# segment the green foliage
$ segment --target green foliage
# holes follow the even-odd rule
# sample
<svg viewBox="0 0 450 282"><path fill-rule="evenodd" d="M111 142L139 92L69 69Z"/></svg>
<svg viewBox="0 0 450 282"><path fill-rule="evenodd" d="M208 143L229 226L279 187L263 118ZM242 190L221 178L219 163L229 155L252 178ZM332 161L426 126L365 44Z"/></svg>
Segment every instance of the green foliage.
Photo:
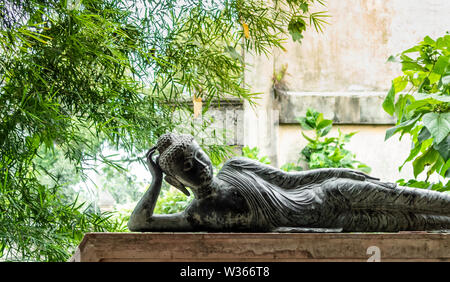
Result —
<svg viewBox="0 0 450 282"><path fill-rule="evenodd" d="M127 171L116 170L110 166L105 166L102 170L102 182L101 184L103 188L110 192L112 196L117 204L123 204L131 202L135 202L139 200L142 195L139 190L138 184L135 175L127 174Z"/></svg>
<svg viewBox="0 0 450 282"><path fill-rule="evenodd" d="M303 170L303 168L297 164L292 162L287 162L289 163L286 163L280 167L280 169L286 171L286 172L293 171L299 171Z"/></svg>
<svg viewBox="0 0 450 282"><path fill-rule="evenodd" d="M287 86L284 77L285 79L286 73L287 75L288 64L283 64L281 67L280 71L276 72L274 72L272 80L273 82L273 88L275 89L286 90L287 88Z"/></svg>
<svg viewBox="0 0 450 282"><path fill-rule="evenodd" d="M47 187L60 187L58 189L64 196L60 199L68 204L72 203L79 196L72 187L81 181L82 181L82 177L73 164L64 156L64 152L56 146L51 152L42 147L38 151L38 156L34 160L38 181L43 185Z"/></svg>
<svg viewBox="0 0 450 282"><path fill-rule="evenodd" d="M126 231L126 221L114 213L106 212L102 213L94 207L91 197L82 191L75 191L73 187L83 179L82 175L73 164L64 156L63 151L56 145L52 151L40 147L32 165L35 169L33 172L36 179L27 179L29 185L27 194L19 190L14 191L10 190L9 194L0 198L2 208L8 207L7 211L2 210L2 223L0 227L0 257L6 260L35 261L66 261L86 232L121 232ZM2 192L8 191L4 185ZM22 198L15 198L22 193Z"/></svg>
<svg viewBox="0 0 450 282"><path fill-rule="evenodd" d="M164 189L161 193L157 201L154 212L156 214L170 214L174 213L181 212L186 208L193 199L192 192L189 197L175 189Z"/></svg>
<svg viewBox="0 0 450 282"><path fill-rule="evenodd" d="M85 233L90 232L120 232L126 230L126 223L122 219L114 218L112 213L98 213L81 210L82 203L78 205L76 201L69 205L60 200L64 196L59 193L57 189L51 189L41 186L39 197L25 201L6 202L11 209L2 215L10 220L3 220L0 229L1 240L0 243L0 256L4 259L10 261L66 261L70 253L74 251L75 246L80 242ZM24 211L20 210L16 205L26 205ZM2 205L9 199L3 199ZM17 212L19 209L22 213Z"/></svg>
<svg viewBox="0 0 450 282"><path fill-rule="evenodd" d="M288 29L294 42L296 41L301 42L301 40L303 37L302 33L306 30L306 24L305 22L301 17L293 19L289 22Z"/></svg>
<svg viewBox="0 0 450 282"><path fill-rule="evenodd" d="M450 191L448 190L449 180L445 186L442 182L435 183L431 183L424 181L419 181L412 179L406 181L403 179L401 179L397 181L398 184L402 186L406 186L410 187L428 189L434 190L442 192L446 191Z"/></svg>
<svg viewBox="0 0 450 282"><path fill-rule="evenodd" d="M306 29L307 25L307 21L309 18L309 24L314 26L317 31L323 31L323 26L328 23L323 19L330 16L324 12L320 12L310 13L309 9L310 5L315 1L311 1L312 3L308 3L308 1L297 0L288 0L287 2L292 5L291 9L298 9L299 11L298 15L291 18L288 25L288 30L294 42L298 41L299 43L303 37L303 33ZM316 1L322 5L324 5L324 1Z"/></svg>
<svg viewBox="0 0 450 282"><path fill-rule="evenodd" d="M257 147L250 148L249 146L244 146L242 149L242 156L247 158L252 159L265 164L269 164L271 163L270 159L266 156L265 156L260 157L259 155L260 151L261 150Z"/></svg>
<svg viewBox="0 0 450 282"><path fill-rule="evenodd" d="M402 75L392 80L392 85L383 103L384 110L389 114L397 118L396 126L386 131L386 140L399 132L400 138L405 134L410 134L413 144L409 155L399 170L408 162L412 162L414 175L416 179L421 172L426 172L425 184L432 174L436 173L443 177L450 177L450 171L449 147L450 141L450 35L448 34L434 40L427 36L419 44L404 51L395 57L391 56L388 61L399 59L402 65ZM416 181L410 180L404 185L418 185ZM436 186L428 185L426 186L439 187L439 182Z"/></svg>
<svg viewBox="0 0 450 282"><path fill-rule="evenodd" d="M99 153L102 144L106 142L131 154L142 154L164 133L186 122L173 114L177 111L193 111L185 101L197 94L207 106L211 100L230 95L252 102L256 94L243 87L243 72L245 65L240 51L266 53L274 47L281 47L289 32L285 29L292 19L305 15L316 29L316 16L305 8L314 1L276 1L276 5L267 5L255 0L191 1L86 0L82 1L6 0L0 3L0 106L0 253L11 259L61 261L70 257L70 248L79 242L82 233L91 230L117 230L118 226L112 218L87 212L78 204L73 205L60 188L72 181L66 172L51 169L51 162L37 159L43 150L52 151L57 148L82 176L88 161L99 161L119 169L119 165ZM221 150L216 157L224 156Z"/></svg>
<svg viewBox="0 0 450 282"><path fill-rule="evenodd" d="M260 156L260 149L257 147L250 148L249 146L244 146L242 149L242 156L245 157L252 159L265 164L271 164L271 163L270 159L266 156ZM294 163L287 163L279 168L285 171L292 171L294 170L299 171L303 169L301 167Z"/></svg>
<svg viewBox="0 0 450 282"><path fill-rule="evenodd" d="M304 130L314 130L315 136L311 138L302 132L303 137L309 142L301 152L302 159L306 161L310 169L319 168L346 168L357 169L367 173L371 171L370 167L354 159L355 155L344 147L355 133L343 134L338 128L339 136L337 137L324 137L329 133L332 128L332 120L325 119L322 114L311 108L307 110L306 116L298 118L299 123Z"/></svg>

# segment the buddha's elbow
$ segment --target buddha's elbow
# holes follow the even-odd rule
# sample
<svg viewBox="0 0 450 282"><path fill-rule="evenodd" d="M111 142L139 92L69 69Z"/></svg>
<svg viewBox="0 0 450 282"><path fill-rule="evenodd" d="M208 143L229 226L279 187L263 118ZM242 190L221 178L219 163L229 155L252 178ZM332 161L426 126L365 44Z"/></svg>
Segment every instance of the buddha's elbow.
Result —
<svg viewBox="0 0 450 282"><path fill-rule="evenodd" d="M132 214L130 217L129 221L127 222L127 226L130 231L133 232L141 232L144 228L146 221L142 214Z"/></svg>
<svg viewBox="0 0 450 282"><path fill-rule="evenodd" d="M131 216L128 222L127 221L127 226L129 230L129 231L134 232L138 232L139 229L136 223Z"/></svg>

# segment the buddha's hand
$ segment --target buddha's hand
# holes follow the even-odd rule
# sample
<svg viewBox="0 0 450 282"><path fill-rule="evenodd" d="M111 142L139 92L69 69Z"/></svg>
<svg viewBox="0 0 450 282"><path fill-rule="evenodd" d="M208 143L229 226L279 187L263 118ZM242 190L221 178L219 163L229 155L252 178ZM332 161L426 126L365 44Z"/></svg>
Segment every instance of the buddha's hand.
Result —
<svg viewBox="0 0 450 282"><path fill-rule="evenodd" d="M368 180L380 180L379 178L375 178L368 175L362 172L355 170L344 168L338 168L333 170L338 174L335 176L342 178L346 178L363 181Z"/></svg>
<svg viewBox="0 0 450 282"><path fill-rule="evenodd" d="M157 146L153 147L146 153L146 161L151 174L153 178L157 177L162 178L162 171L157 161L158 161L159 156L157 156L155 161L153 160L153 156L156 151L156 147Z"/></svg>

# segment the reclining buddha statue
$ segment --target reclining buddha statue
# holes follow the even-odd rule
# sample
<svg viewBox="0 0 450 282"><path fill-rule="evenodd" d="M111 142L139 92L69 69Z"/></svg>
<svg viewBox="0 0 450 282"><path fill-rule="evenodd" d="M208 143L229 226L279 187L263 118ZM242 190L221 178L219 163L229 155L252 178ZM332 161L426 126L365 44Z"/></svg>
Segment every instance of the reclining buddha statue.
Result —
<svg viewBox="0 0 450 282"><path fill-rule="evenodd" d="M389 232L423 230L450 230L450 194L430 190L397 186L391 183L382 182L377 179L355 170L336 168L328 168L294 172L286 172L250 159L239 157L232 158L226 162L216 176L214 176L211 161L192 136L172 133L161 135L156 145L146 155L148 166L152 176L152 183L132 212L128 225L129 230L143 232L159 231L178 232L188 231L223 232ZM183 212L163 215L152 214L161 189L163 175L167 182L189 196L188 186L194 195L194 199Z"/></svg>

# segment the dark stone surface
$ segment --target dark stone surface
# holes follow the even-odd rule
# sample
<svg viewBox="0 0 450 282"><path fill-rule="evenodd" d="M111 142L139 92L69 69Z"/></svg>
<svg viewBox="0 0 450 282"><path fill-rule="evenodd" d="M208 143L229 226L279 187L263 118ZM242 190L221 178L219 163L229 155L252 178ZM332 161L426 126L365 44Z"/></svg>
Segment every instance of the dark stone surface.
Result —
<svg viewBox="0 0 450 282"><path fill-rule="evenodd" d="M226 162L217 176L213 176L211 163L208 157L190 135L179 135L170 133L162 136L155 147L151 149L147 155L148 166L153 177L152 184L137 205L130 218L128 226L131 231L181 231L236 232L335 232L339 230L346 232L391 232L407 230L441 230L450 229L450 195L435 191L397 186L391 183L381 182L377 179L357 171L346 169L320 169L288 173L267 165L245 158L232 158ZM185 193L189 193L185 187L189 187L196 197L184 212L168 215L153 215L153 209L160 192L163 175L169 183ZM152 158L157 149L159 156Z"/></svg>

